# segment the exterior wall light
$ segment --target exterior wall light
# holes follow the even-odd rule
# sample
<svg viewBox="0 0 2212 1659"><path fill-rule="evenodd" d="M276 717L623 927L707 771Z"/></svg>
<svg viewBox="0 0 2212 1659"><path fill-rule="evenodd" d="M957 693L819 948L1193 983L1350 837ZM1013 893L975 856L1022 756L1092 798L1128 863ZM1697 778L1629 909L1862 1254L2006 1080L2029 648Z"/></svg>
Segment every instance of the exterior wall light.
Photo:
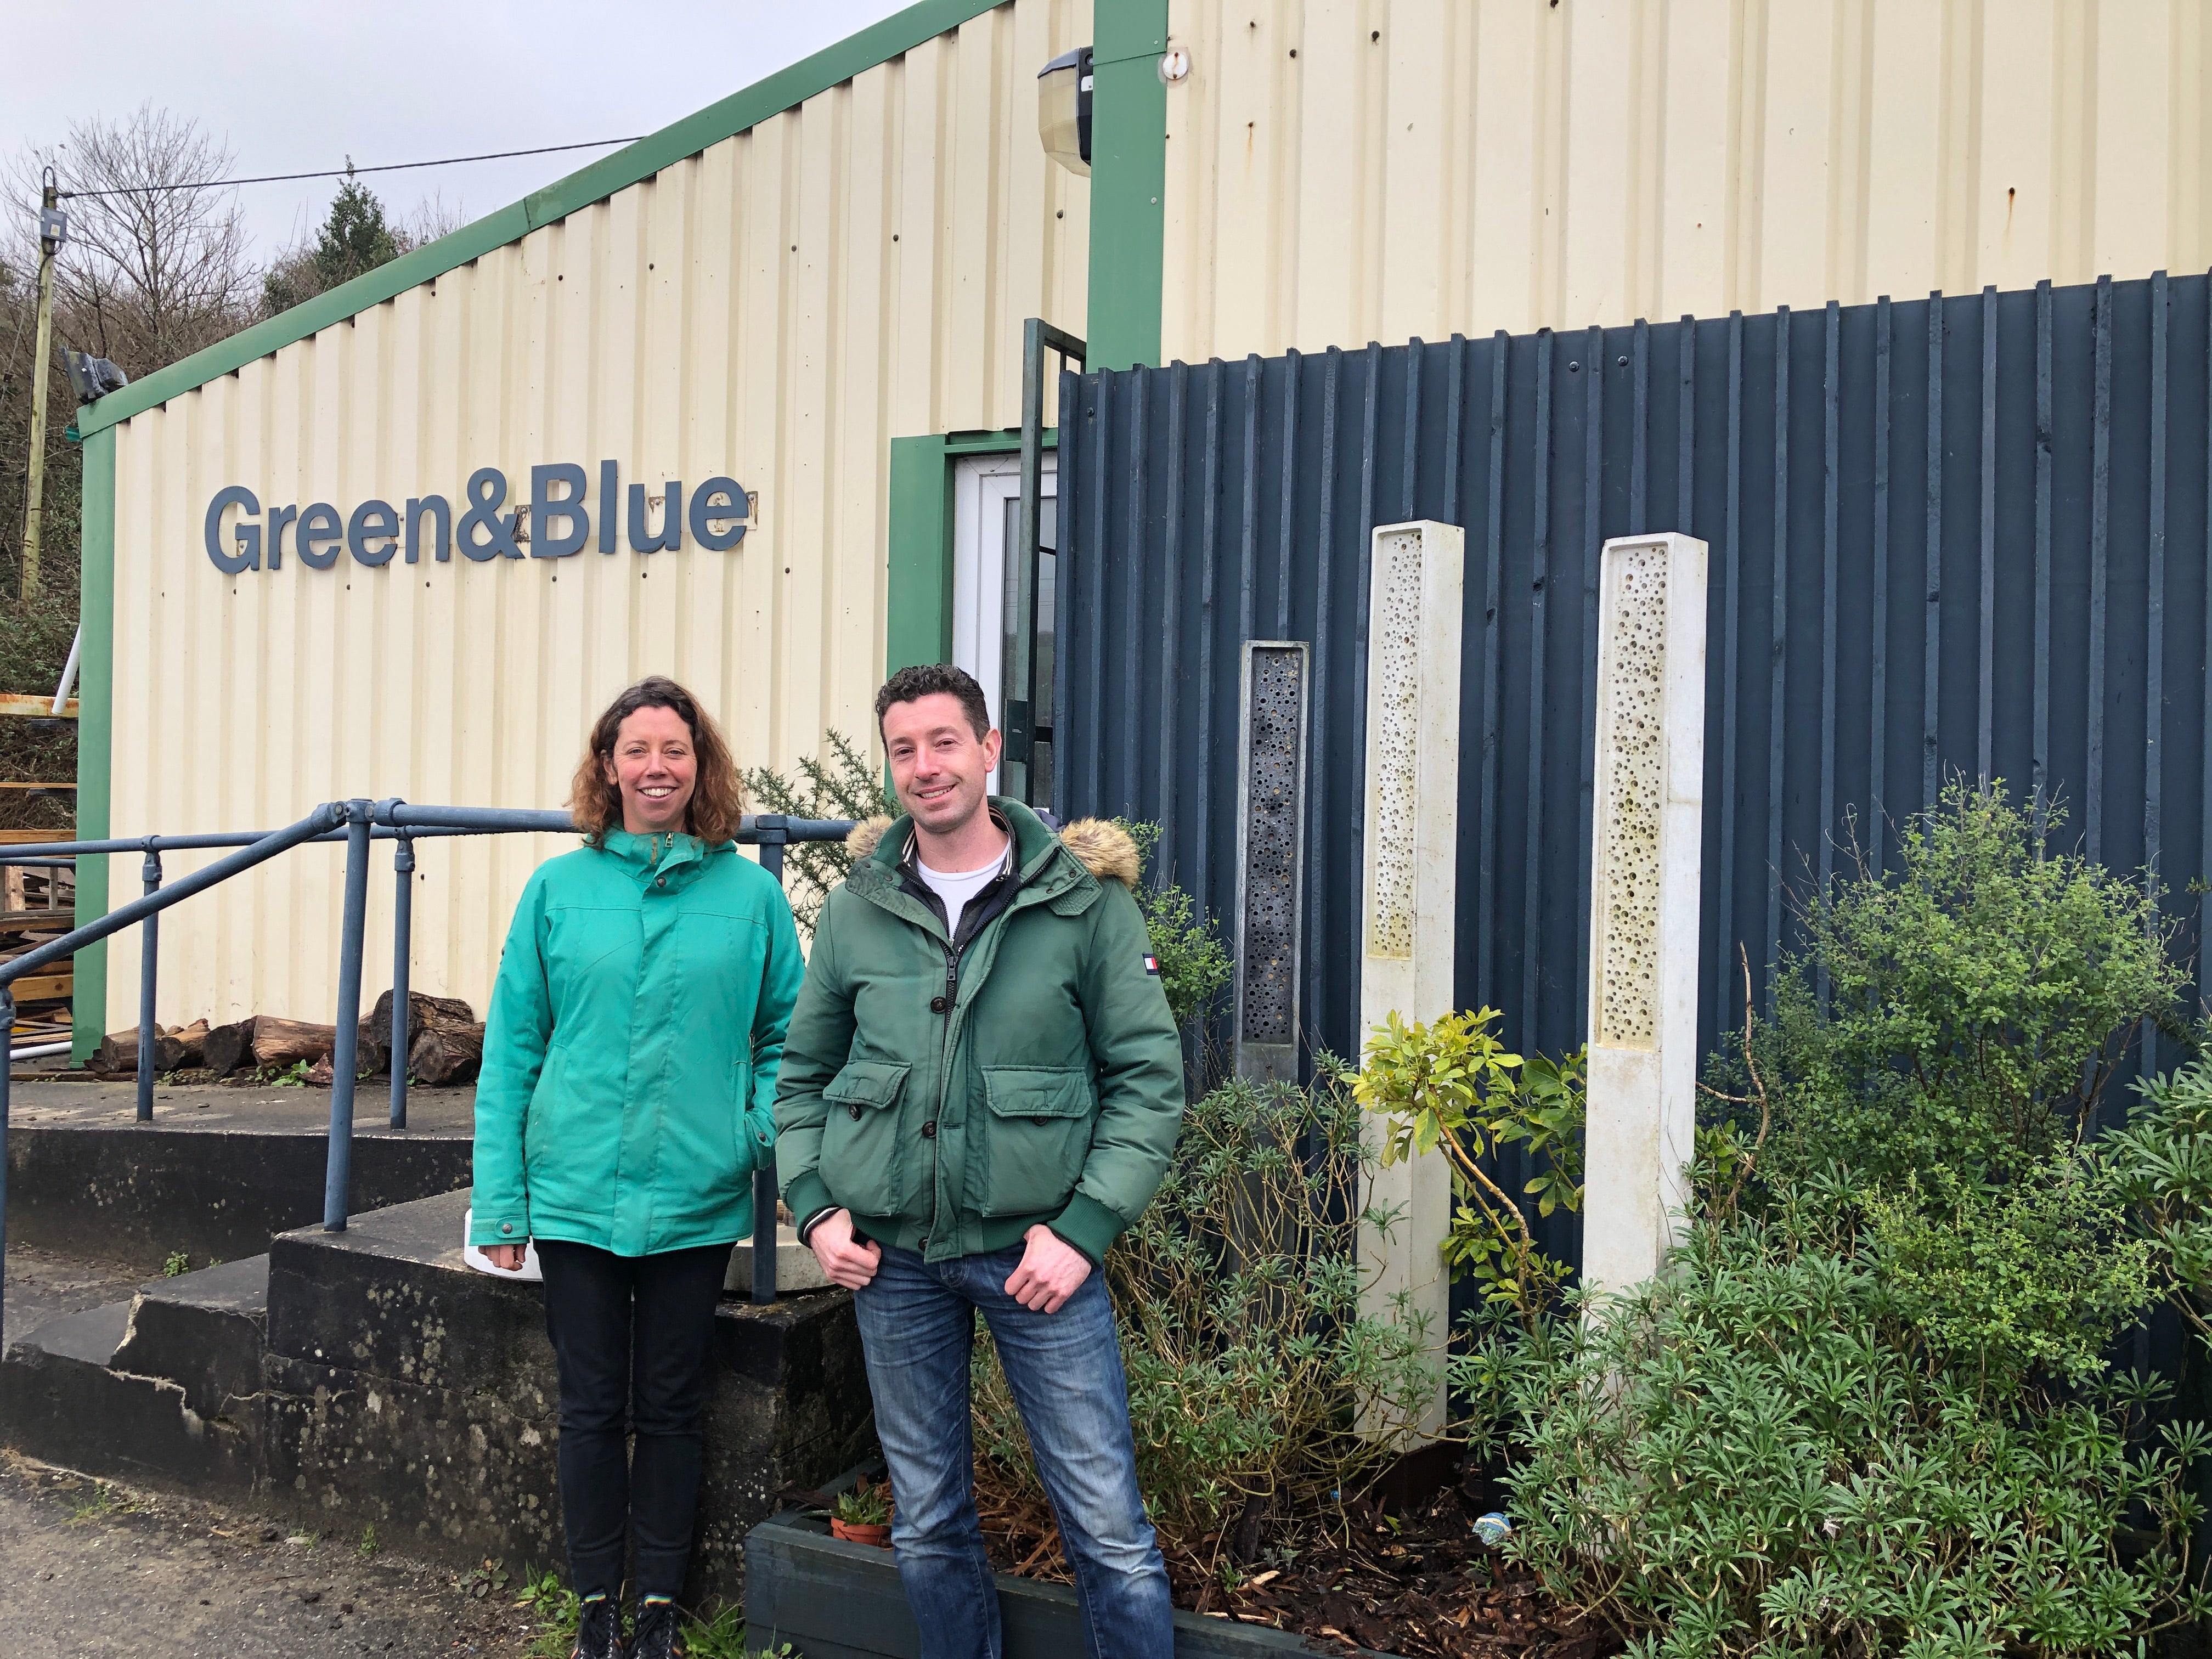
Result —
<svg viewBox="0 0 2212 1659"><path fill-rule="evenodd" d="M1092 112L1092 49L1086 46L1054 58L1040 73L1038 122L1041 143L1047 154L1069 171L1087 177L1091 170Z"/></svg>

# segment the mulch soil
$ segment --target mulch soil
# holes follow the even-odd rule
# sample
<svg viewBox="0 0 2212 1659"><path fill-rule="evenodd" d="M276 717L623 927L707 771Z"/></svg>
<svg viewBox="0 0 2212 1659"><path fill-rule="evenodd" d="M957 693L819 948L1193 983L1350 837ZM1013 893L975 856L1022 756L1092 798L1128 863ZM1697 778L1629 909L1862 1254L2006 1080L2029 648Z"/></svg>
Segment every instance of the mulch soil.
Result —
<svg viewBox="0 0 2212 1659"><path fill-rule="evenodd" d="M1365 1500L1275 1522L1253 1565L1225 1577L1220 1565L1233 1559L1225 1535L1177 1547L1162 1539L1177 1607L1304 1634L1315 1651L1347 1654L1360 1649L1428 1659L1600 1659L1625 1645L1611 1632L1547 1596L1538 1583L1475 1535L1473 1522L1490 1507L1481 1495L1449 1487L1400 1512L1387 1514ZM1012 1494L979 1462L976 1494L987 1543L998 1570L1052 1582L1072 1582L1049 1512L1040 1500Z"/></svg>

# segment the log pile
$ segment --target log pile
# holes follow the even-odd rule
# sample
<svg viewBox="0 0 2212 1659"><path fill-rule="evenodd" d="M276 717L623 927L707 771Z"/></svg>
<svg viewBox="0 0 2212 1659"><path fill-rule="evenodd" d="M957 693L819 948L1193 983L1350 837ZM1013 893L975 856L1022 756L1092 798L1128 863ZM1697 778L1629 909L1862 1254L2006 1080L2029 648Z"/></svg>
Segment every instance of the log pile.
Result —
<svg viewBox="0 0 2212 1659"><path fill-rule="evenodd" d="M210 1029L204 1019L190 1027L161 1027L155 1039L155 1067L161 1073L201 1067L215 1079L246 1083L306 1065L302 1082L325 1087L332 1081L336 1026L264 1015ZM409 1073L416 1084L449 1087L474 1080L481 1062L484 1028L465 1000L410 994ZM356 1028L356 1076L377 1076L389 1071L392 1036L392 994L387 990ZM89 1069L110 1078L136 1075L138 1032L134 1029L110 1034L94 1053Z"/></svg>

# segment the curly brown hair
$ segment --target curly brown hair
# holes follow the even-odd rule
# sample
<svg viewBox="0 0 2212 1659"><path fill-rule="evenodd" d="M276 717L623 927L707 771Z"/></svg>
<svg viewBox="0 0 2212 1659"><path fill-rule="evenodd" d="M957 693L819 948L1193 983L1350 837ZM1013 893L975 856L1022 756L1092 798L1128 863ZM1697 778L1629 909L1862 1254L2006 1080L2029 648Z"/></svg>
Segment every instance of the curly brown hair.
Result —
<svg viewBox="0 0 2212 1659"><path fill-rule="evenodd" d="M665 677L648 676L623 691L593 723L585 752L573 778L568 806L587 845L600 846L607 831L623 825L619 790L606 780L605 767L611 760L623 721L640 708L669 708L684 720L691 733L696 757L696 788L687 808L685 830L712 847L735 838L745 805L743 788L732 755L717 725L687 690Z"/></svg>

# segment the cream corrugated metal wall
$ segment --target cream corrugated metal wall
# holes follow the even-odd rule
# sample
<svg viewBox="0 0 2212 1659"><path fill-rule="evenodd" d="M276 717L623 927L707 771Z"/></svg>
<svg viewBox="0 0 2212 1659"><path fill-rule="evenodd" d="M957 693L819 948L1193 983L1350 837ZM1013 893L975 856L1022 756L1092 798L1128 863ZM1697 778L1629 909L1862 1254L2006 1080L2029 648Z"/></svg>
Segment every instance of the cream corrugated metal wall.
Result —
<svg viewBox="0 0 2212 1659"><path fill-rule="evenodd" d="M430 803L561 805L589 721L614 690L646 672L670 672L692 686L722 720L743 762L788 765L817 750L825 726L864 734L885 652L886 480L891 436L1018 424L1022 319L1083 316L1088 185L1046 161L1035 135L1037 67L1089 35L1081 0L1014 0L613 197L131 421L118 432L112 833L276 827L327 798L393 795ZM617 459L624 485L730 474L758 496L757 520L735 551L604 556L391 564L220 574L202 550L202 515L216 489L242 483L269 506L444 494L460 511L470 472L493 465L525 492L532 463L581 463L598 516L598 462ZM162 931L161 1020L270 1013L329 1020L334 1000L341 852L310 848L170 912ZM415 906L415 984L483 1006L514 899L534 863L572 843L550 837L423 842ZM380 843L372 880L368 994L389 982L392 876ZM138 939L128 931L111 948L109 1026L136 1024ZM117 900L137 891L137 860L113 860ZM169 854L172 880L201 859Z"/></svg>
<svg viewBox="0 0 2212 1659"><path fill-rule="evenodd" d="M2199 0L1171 0L1173 41L1192 52L1192 76L1170 91L1163 356L1190 361L1505 330L1565 327L1965 291L2203 269L2212 261L2212 128L2203 112L2212 40Z"/></svg>

